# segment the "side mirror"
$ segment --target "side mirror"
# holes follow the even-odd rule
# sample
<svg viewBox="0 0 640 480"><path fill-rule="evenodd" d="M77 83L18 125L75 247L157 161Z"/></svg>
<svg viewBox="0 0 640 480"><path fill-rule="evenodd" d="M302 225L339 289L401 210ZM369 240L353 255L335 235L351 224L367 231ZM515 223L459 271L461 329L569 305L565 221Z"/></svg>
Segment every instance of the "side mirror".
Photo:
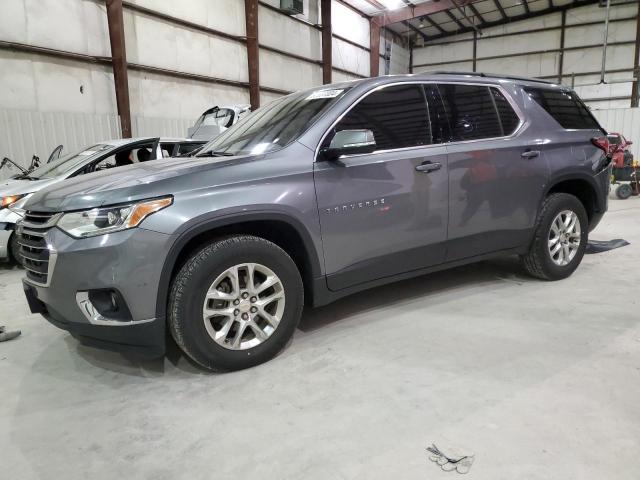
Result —
<svg viewBox="0 0 640 480"><path fill-rule="evenodd" d="M373 132L367 129L360 129L356 130L343 130L336 133L332 139L329 146L321 150L322 158L329 161L334 160L343 155L350 155L371 153L376 150L376 144Z"/></svg>

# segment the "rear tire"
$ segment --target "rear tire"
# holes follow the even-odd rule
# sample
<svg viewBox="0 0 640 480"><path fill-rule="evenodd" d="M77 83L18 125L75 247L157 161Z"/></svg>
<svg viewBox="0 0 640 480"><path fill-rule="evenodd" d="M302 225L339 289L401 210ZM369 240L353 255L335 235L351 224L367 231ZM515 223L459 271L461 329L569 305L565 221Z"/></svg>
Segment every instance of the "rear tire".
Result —
<svg viewBox="0 0 640 480"><path fill-rule="evenodd" d="M581 262L585 251L588 239L588 217L584 206L575 196L564 193L555 193L546 198L539 214L533 241L529 251L522 259L525 270L534 277L545 280L557 280L566 278L574 272ZM570 228L573 222L573 230Z"/></svg>
<svg viewBox="0 0 640 480"><path fill-rule="evenodd" d="M223 371L244 369L267 361L278 354L293 335L301 316L304 301L302 280L296 265L286 252L273 243L258 237L247 235L237 235L216 240L193 254L185 263L173 280L169 298L168 317L169 330L178 345L193 361L210 370Z"/></svg>
<svg viewBox="0 0 640 480"><path fill-rule="evenodd" d="M20 253L20 246L18 242L18 237L15 232L11 236L9 242L9 254L12 260L19 266L24 267L24 262L22 257Z"/></svg>

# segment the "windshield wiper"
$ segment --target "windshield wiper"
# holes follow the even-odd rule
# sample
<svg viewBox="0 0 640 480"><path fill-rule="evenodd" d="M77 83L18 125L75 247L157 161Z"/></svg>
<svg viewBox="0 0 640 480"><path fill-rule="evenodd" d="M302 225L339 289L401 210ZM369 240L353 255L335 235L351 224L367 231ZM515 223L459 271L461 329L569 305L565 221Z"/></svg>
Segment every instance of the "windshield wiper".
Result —
<svg viewBox="0 0 640 480"><path fill-rule="evenodd" d="M15 177L17 179L25 179L34 181L40 179L37 177L35 177L25 173Z"/></svg>
<svg viewBox="0 0 640 480"><path fill-rule="evenodd" d="M210 150L210 151L203 152L195 155L197 156L195 157L211 157L230 156L235 156L235 154L230 152L224 151L214 151Z"/></svg>

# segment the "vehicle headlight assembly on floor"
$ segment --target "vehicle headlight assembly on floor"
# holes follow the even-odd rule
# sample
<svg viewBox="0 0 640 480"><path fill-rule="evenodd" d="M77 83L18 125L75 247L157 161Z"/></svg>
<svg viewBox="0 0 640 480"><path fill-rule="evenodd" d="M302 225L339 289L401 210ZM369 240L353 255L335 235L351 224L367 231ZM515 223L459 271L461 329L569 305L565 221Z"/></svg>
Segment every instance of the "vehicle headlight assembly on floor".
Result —
<svg viewBox="0 0 640 480"><path fill-rule="evenodd" d="M76 238L82 238L96 236L137 227L143 220L152 214L165 208L172 204L174 198L170 196L161 198L143 201L131 204L100 208L67 213L58 221L57 226L65 232Z"/></svg>

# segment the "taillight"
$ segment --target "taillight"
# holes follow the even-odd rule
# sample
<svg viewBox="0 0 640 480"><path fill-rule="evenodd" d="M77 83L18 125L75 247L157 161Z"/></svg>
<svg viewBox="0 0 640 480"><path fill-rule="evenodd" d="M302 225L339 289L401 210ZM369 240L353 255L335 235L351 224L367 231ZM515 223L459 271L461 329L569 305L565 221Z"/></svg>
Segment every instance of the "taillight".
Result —
<svg viewBox="0 0 640 480"><path fill-rule="evenodd" d="M605 137L595 137L591 139L591 140L594 145L599 148L605 152L605 154L610 155L613 151L613 145L609 143L609 140Z"/></svg>

